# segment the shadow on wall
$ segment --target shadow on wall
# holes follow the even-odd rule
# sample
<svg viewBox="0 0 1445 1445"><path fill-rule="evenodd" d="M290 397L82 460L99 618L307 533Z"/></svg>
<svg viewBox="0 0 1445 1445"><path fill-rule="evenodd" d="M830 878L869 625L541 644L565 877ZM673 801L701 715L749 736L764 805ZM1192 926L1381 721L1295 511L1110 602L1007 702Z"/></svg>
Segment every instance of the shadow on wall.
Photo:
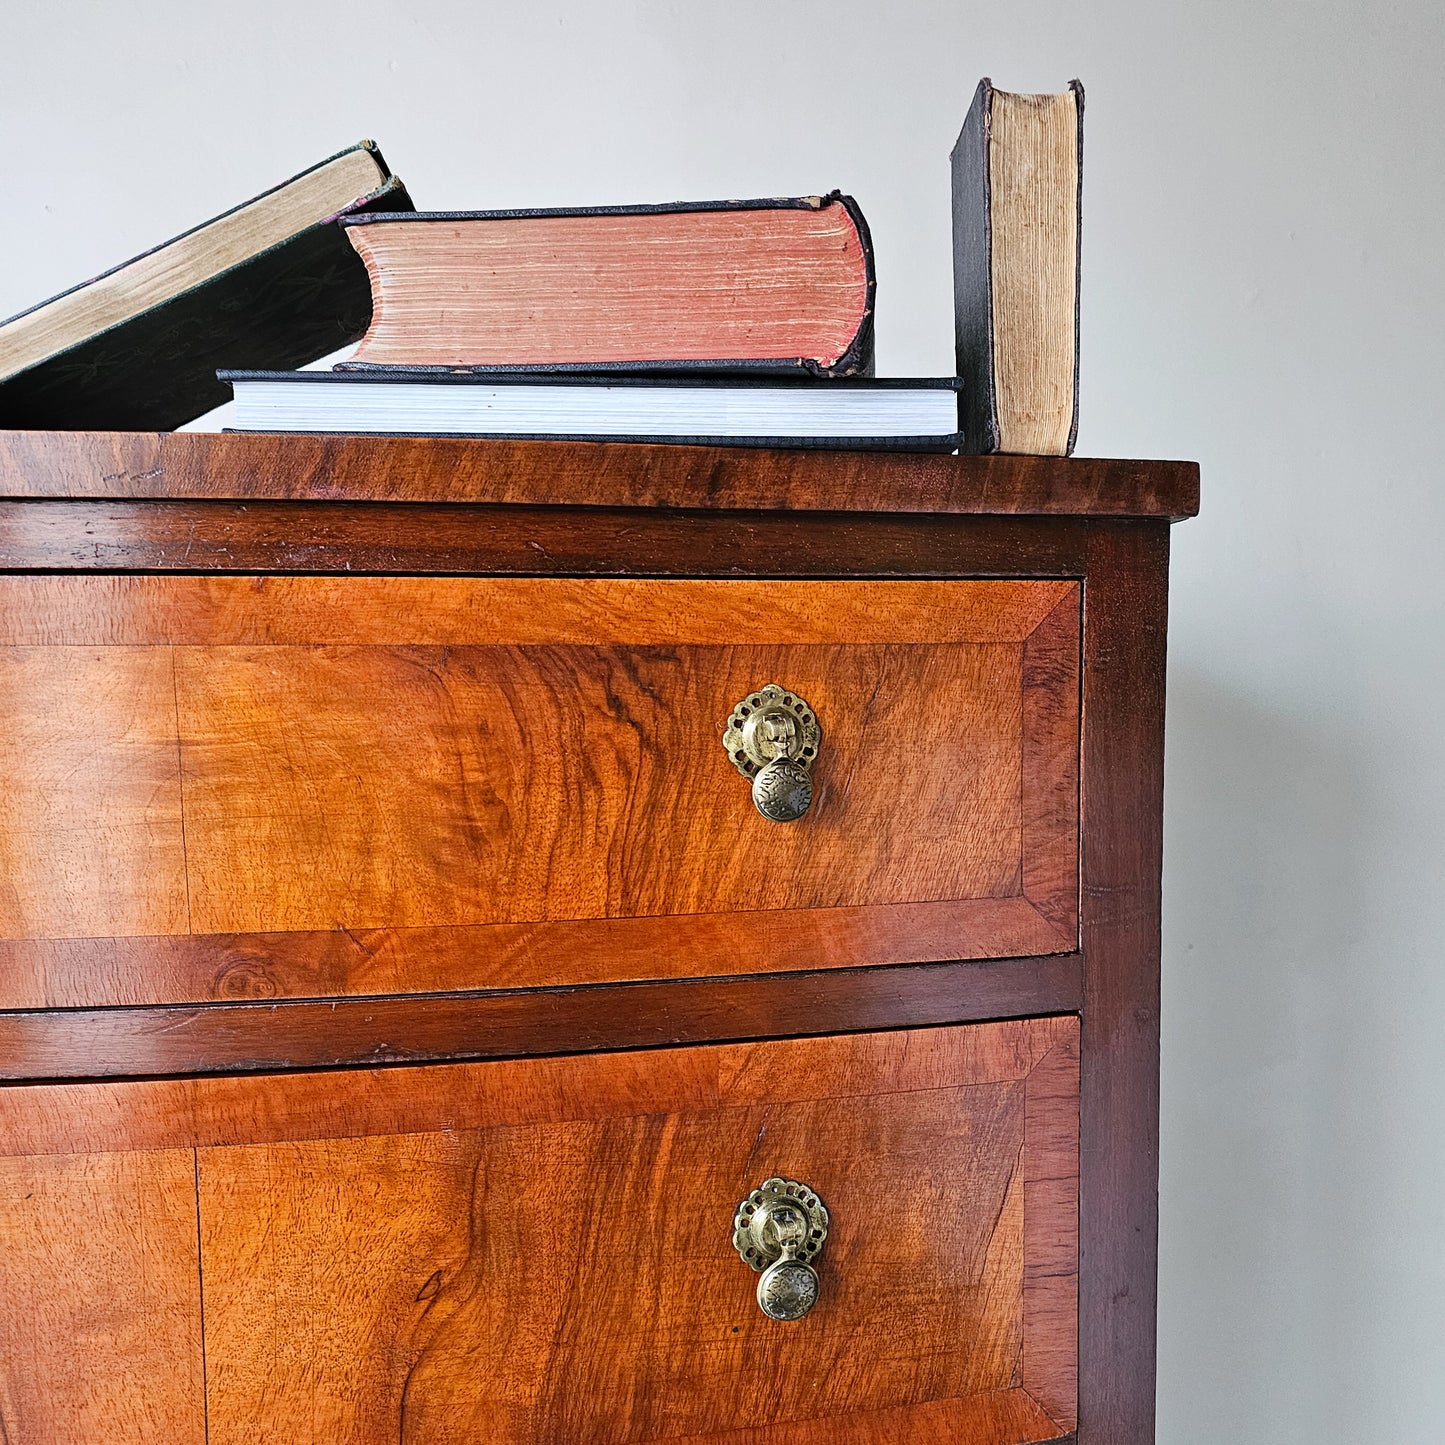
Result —
<svg viewBox="0 0 1445 1445"><path fill-rule="evenodd" d="M1170 674L1165 869L1160 1319L1161 1376L1171 1388L1160 1400L1159 1439L1175 1445L1381 1438L1360 1366L1380 1321L1370 1319L1371 1282L1361 1245L1376 1227L1380 1181L1389 1171L1390 1146L1351 1096L1372 1048L1357 1027L1352 1001L1369 983L1356 964L1367 881L1361 871L1361 840L1376 831L1367 772L1371 758L1329 722L1283 714L1221 691L1199 676Z"/></svg>

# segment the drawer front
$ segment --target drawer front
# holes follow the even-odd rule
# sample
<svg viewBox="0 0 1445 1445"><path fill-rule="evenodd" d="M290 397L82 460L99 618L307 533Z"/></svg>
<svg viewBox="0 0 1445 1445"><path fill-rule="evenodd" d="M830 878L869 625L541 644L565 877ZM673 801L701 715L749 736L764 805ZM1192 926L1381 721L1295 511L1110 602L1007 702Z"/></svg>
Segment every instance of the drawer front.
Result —
<svg viewBox="0 0 1445 1445"><path fill-rule="evenodd" d="M490 579L17 576L0 579L0 803L0 1008L515 987L1068 951L1077 939L1077 800L1080 587L1075 582L731 582ZM721 738L736 705L776 681L814 709L824 735L810 766L814 804L798 822L763 818Z"/></svg>
<svg viewBox="0 0 1445 1445"><path fill-rule="evenodd" d="M746 1045L338 1074L22 1088L0 1094L0 1225L27 1248L0 1255L0 1399L29 1439L151 1440L156 1419L183 1440L203 1417L217 1442L492 1442L496 1445L620 1445L638 1441L823 1442L948 1439L971 1445L1015 1445L1063 1437L1075 1426L1078 1082L1077 1021L1065 1018ZM816 1306L796 1322L768 1319L755 1300L756 1275L733 1248L734 1208L770 1175L802 1181L828 1208ZM72 1387L75 1325L87 1312L66 1294L111 1278L120 1286L101 1310L111 1368L69 1402L66 1431L46 1429L49 1396ZM44 1279L47 1308L20 1310Z"/></svg>

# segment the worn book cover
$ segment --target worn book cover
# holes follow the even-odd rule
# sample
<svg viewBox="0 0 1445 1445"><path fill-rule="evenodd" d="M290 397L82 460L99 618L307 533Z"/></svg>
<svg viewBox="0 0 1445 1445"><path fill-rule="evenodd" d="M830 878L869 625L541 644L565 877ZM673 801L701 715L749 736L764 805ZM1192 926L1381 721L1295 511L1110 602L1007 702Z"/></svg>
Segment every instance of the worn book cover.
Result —
<svg viewBox="0 0 1445 1445"><path fill-rule="evenodd" d="M1058 95L1018 95L997 90L988 79L981 80L952 155L953 247L957 368L962 382L960 420L964 451L1067 455L1073 450L1078 424L1079 288L1084 92L1078 80Z"/></svg>
<svg viewBox="0 0 1445 1445"><path fill-rule="evenodd" d="M220 367L297 367L356 341L370 321L371 299L365 268L337 225L341 214L413 209L403 182L390 174L378 149L368 141L361 147L372 160L370 190L237 264L225 265L176 293L28 364L20 346L9 348L22 361L20 368L0 377L0 427L69 430L169 430L229 400L229 389L215 378ZM127 273L182 243L195 244L207 227L227 222L350 153L345 151L249 202L0 325L0 358L6 331L44 309L71 303L90 287L124 288Z"/></svg>

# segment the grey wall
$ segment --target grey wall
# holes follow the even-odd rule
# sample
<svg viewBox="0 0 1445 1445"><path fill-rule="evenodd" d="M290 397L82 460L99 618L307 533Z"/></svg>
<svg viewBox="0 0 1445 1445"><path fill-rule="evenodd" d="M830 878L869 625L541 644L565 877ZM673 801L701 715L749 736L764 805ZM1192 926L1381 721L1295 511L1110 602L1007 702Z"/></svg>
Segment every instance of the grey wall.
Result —
<svg viewBox="0 0 1445 1445"><path fill-rule="evenodd" d="M1437 440L1445 380L1445 158L1439 84L1445 9L1429 0L1240 0L1008 4L835 1L432 3L50 4L4 0L0 15L0 192L6 199L0 314L8 314L222 208L363 135L376 136L423 206L465 208L853 190L873 224L879 258L879 370L899 376L951 369L947 153L979 75L1012 89L1056 89L1077 73L1088 88L1081 454L1199 458L1204 468L1205 515L1175 532L1167 832L1160 1437L1168 1445L1439 1442L1445 1413L1445 1179L1442 937L1441 570L1445 509Z"/></svg>

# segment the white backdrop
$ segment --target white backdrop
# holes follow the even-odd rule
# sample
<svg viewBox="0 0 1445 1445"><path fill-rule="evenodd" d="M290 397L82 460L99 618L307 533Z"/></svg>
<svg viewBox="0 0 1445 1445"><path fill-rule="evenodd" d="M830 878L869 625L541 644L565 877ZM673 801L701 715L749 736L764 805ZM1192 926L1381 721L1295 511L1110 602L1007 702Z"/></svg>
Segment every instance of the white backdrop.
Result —
<svg viewBox="0 0 1445 1445"><path fill-rule="evenodd" d="M366 134L377 139L420 205L433 209L648 201L852 190L872 223L879 263L879 373L904 376L951 371L948 152L980 74L1007 89L1058 89L1077 73L1087 87L1081 454L1200 459L1205 515L1175 531L1166 861L1160 1436L1165 1445L1439 1444L1445 1409L1445 1180L1442 921L1441 625L1445 503L1437 436L1445 378L1445 135L1439 103L1445 8L1428 0L1126 0L983 4L975 0L528 1L270 0L88 4L0 0L0 193L5 196L0 315L9 314L224 208Z"/></svg>

